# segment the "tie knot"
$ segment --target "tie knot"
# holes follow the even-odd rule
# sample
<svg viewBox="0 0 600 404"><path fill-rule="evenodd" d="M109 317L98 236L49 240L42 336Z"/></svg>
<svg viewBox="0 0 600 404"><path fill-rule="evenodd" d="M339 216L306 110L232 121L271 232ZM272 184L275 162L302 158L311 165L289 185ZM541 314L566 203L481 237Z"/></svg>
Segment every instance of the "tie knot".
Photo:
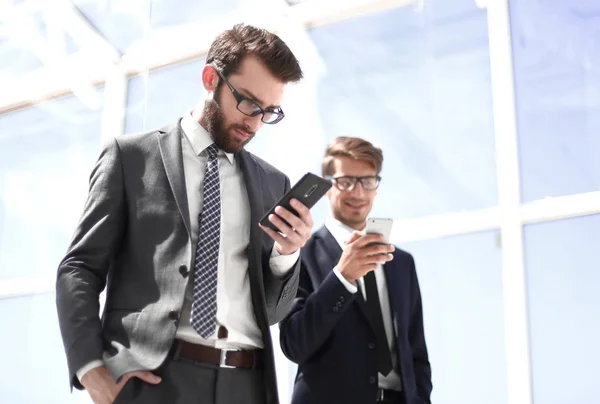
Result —
<svg viewBox="0 0 600 404"><path fill-rule="evenodd" d="M219 149L217 145L214 143L213 143L205 149L208 155L209 159L214 159L217 157Z"/></svg>

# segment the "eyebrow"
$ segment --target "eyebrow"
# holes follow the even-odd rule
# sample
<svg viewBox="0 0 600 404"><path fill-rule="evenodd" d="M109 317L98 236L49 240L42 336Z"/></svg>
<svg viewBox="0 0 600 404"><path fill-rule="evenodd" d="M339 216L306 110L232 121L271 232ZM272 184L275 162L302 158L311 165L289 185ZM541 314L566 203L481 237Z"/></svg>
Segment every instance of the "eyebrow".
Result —
<svg viewBox="0 0 600 404"><path fill-rule="evenodd" d="M240 91L249 95L251 99L261 105L264 105L264 102L262 101L250 91L243 87L240 87ZM279 106L271 105L264 108L265 110L270 109L277 109L281 107Z"/></svg>

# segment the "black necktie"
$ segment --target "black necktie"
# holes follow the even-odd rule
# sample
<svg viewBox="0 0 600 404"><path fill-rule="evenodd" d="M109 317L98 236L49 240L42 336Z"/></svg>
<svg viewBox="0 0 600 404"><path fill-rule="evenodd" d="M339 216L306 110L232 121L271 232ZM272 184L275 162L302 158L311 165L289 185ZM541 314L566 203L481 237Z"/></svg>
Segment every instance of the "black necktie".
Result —
<svg viewBox="0 0 600 404"><path fill-rule="evenodd" d="M370 313L376 335L378 362L378 370L382 375L387 376L392 369L392 361L388 343L385 332L380 303L374 271L371 271L364 276L366 296L366 303Z"/></svg>

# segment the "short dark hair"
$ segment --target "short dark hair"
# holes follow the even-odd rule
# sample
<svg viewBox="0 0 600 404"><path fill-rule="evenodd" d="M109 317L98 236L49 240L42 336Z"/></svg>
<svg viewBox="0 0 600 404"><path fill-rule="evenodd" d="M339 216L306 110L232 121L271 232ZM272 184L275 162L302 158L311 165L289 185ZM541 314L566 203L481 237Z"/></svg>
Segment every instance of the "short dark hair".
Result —
<svg viewBox="0 0 600 404"><path fill-rule="evenodd" d="M337 137L331 141L326 150L322 163L322 173L323 177L332 176L334 173L334 158L339 157L345 157L368 162L376 171L378 175L382 169L383 159L383 154L381 149L374 146L369 142L363 139L355 137Z"/></svg>
<svg viewBox="0 0 600 404"><path fill-rule="evenodd" d="M297 59L287 45L276 35L264 29L242 24L236 24L232 28L221 33L211 45L206 58L206 63L211 64L227 77L236 72L244 58L249 55L257 57L275 77L284 83L297 82L304 76Z"/></svg>

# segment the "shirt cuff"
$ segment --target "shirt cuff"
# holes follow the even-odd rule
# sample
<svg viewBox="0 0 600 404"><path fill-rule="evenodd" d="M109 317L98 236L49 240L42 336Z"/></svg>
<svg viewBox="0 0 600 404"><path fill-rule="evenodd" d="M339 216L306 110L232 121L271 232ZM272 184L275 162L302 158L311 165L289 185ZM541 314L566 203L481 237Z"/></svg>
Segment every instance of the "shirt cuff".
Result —
<svg viewBox="0 0 600 404"><path fill-rule="evenodd" d="M103 366L104 364L102 360L94 360L92 361L86 365L85 365L76 372L77 377L81 384L81 381L84 375L91 370L95 368Z"/></svg>
<svg viewBox="0 0 600 404"><path fill-rule="evenodd" d="M288 255L281 255L277 250L275 246L273 247L269 263L271 270L274 274L278 276L282 276L286 274L295 264L299 258L300 253L300 249L293 253Z"/></svg>
<svg viewBox="0 0 600 404"><path fill-rule="evenodd" d="M333 272L347 290L348 292L353 293L357 293L358 289L356 285L350 282L344 278L344 277L339 271L338 266L334 267Z"/></svg>

